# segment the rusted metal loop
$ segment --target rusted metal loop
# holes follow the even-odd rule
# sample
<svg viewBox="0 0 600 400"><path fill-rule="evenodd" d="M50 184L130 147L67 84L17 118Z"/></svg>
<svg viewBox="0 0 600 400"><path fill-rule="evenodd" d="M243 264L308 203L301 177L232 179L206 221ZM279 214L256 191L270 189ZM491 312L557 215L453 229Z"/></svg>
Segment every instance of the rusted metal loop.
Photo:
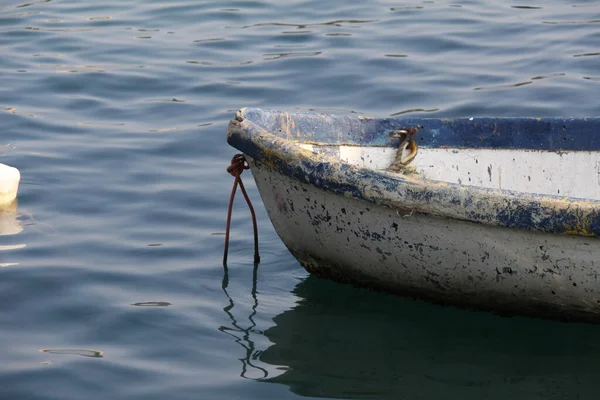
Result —
<svg viewBox="0 0 600 400"><path fill-rule="evenodd" d="M413 127L409 128L396 130L390 133L390 137L401 138L401 142L397 151L396 158L388 170L395 172L401 171L407 165L416 157L418 149L417 143L413 137L418 131L418 128Z"/></svg>
<svg viewBox="0 0 600 400"><path fill-rule="evenodd" d="M399 161L402 165L406 165L412 161L416 156L418 148L416 141L411 137L406 139L401 144L399 150L399 154L398 155ZM406 154L406 150L409 150L408 154Z"/></svg>
<svg viewBox="0 0 600 400"><path fill-rule="evenodd" d="M407 137L411 137L418 133L418 128L416 127L412 127L408 128L404 128L393 131L390 134L391 137L395 137L400 138L403 140L407 138Z"/></svg>
<svg viewBox="0 0 600 400"><path fill-rule="evenodd" d="M234 176L239 176L245 170L249 169L249 165L244 155L242 154L237 154L233 156L230 164L227 168L227 172Z"/></svg>

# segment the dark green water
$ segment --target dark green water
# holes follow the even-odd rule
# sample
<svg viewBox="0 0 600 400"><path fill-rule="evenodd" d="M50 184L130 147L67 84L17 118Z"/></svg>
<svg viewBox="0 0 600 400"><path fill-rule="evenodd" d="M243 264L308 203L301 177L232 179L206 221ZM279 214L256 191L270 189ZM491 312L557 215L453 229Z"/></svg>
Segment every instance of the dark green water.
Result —
<svg viewBox="0 0 600 400"><path fill-rule="evenodd" d="M22 1L0 0L0 162L19 167L22 177L17 216L3 214L0 240L0 399L279 399L316 398L593 399L600 388L600 327L467 312L361 290L308 277L275 235L248 173L245 181L258 212L262 261L257 271L253 269L251 223L242 201L235 210L229 267L224 271L221 263L226 207L232 180L225 170L234 151L225 143L225 129L235 110L244 106L362 113L379 116L405 114L439 116L600 116L600 3L455 1L160 1Z"/></svg>

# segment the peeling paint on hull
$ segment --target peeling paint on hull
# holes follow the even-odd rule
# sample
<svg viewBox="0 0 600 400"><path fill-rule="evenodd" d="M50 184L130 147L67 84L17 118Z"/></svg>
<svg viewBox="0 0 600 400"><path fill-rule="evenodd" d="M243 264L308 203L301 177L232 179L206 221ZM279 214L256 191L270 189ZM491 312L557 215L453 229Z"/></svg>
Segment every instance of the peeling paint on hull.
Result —
<svg viewBox="0 0 600 400"><path fill-rule="evenodd" d="M289 178L260 163L252 162L252 171L271 221L282 240L307 271L323 277L404 295L410 295L442 303L513 314L536 315L561 319L600 320L600 286L598 270L600 245L597 240L581 237L556 235L449 220L420 214L403 214L391 208L369 204L329 193Z"/></svg>
<svg viewBox="0 0 600 400"><path fill-rule="evenodd" d="M448 304L509 314L531 315L558 319L600 322L600 284L598 280L600 245L600 201L499 190L418 179L350 165L343 161L302 148L295 143L266 131L243 117L243 113L230 124L228 141L247 155L258 188L272 223L284 243L308 272L334 280ZM281 123L280 136L291 134L286 129L306 124L287 113Z"/></svg>

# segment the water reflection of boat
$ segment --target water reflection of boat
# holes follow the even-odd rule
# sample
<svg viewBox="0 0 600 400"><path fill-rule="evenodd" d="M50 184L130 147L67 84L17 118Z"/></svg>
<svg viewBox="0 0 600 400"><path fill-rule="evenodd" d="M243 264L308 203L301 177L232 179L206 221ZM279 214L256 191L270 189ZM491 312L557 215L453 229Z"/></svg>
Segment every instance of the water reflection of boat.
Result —
<svg viewBox="0 0 600 400"><path fill-rule="evenodd" d="M9 204L0 205L0 237L19 234L23 229L21 223L18 218L19 216L17 210L17 201L16 199ZM5 251L18 249L26 247L26 244L20 243L21 244L7 243L10 241L0 240L0 252ZM0 268L18 265L18 263L10 262L6 262L2 259L0 259Z"/></svg>
<svg viewBox="0 0 600 400"><path fill-rule="evenodd" d="M11 204L5 205L0 205L0 236L9 235L14 235L20 233L23 229L20 223L17 218L18 217L17 210L17 200L14 200Z"/></svg>
<svg viewBox="0 0 600 400"><path fill-rule="evenodd" d="M521 317L511 318L436 306L380 293L368 292L310 277L297 286L294 293L301 298L296 307L273 318L276 325L264 333L273 344L259 356L263 363L284 367L285 372L263 381L288 385L295 394L308 397L347 398L447 398L473 399L518 397L525 399L566 397L571 398L593 398L599 388L597 362L600 357L600 346L597 339L600 333L600 326L539 320Z"/></svg>

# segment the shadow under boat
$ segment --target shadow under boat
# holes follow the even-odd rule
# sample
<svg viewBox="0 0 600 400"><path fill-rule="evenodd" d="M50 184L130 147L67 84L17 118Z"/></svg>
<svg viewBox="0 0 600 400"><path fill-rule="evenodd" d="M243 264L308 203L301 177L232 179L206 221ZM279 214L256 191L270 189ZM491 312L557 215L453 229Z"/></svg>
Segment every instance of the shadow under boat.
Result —
<svg viewBox="0 0 600 400"><path fill-rule="evenodd" d="M566 323L522 317L501 317L492 314L460 310L352 287L310 276L295 287L294 293L299 299L297 306L275 317L275 325L263 333L272 345L256 357L265 366L264 371L278 371L278 375L269 374L260 381L287 385L296 394L308 397L343 398L452 398L471 399L516 397L525 399L566 397L593 398L600 389L600 370L596 367L600 355L600 326L577 323Z"/></svg>

